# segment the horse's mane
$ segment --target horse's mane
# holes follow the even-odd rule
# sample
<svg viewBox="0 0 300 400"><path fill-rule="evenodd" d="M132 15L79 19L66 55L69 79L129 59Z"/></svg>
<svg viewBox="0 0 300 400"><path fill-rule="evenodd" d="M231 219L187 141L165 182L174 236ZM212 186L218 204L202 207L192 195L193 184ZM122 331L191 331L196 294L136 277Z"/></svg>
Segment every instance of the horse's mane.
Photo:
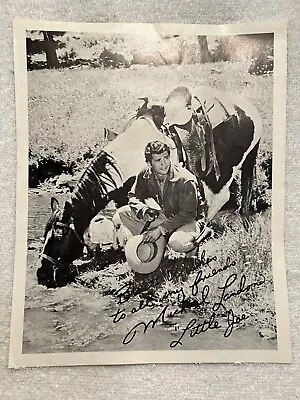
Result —
<svg viewBox="0 0 300 400"><path fill-rule="evenodd" d="M102 150L92 161L79 180L71 196L71 203L73 208L74 214L78 215L81 220L81 225L85 225L87 226L91 219L102 209L106 206L109 201L109 194L118 188L121 177L120 173L116 165L114 158L104 151Z"/></svg>
<svg viewBox="0 0 300 400"><path fill-rule="evenodd" d="M135 113L129 120L126 125L124 130L128 129L132 123L136 120L140 118L143 118L147 120L151 120L155 125L158 130L161 130L162 124L163 126L164 114L164 107L160 105L153 105L149 108L146 102L145 104L137 109Z"/></svg>

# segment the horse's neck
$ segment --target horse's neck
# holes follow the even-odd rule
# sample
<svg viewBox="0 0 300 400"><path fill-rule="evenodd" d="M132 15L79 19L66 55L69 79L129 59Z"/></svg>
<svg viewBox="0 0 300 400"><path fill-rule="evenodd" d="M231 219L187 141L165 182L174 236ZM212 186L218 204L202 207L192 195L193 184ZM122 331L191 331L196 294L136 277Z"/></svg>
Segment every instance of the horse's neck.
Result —
<svg viewBox="0 0 300 400"><path fill-rule="evenodd" d="M82 236L84 232L89 225L94 216L97 214L95 207L91 204L90 205L80 197L72 197L71 200L73 211L73 215L74 223L77 233L81 236Z"/></svg>
<svg viewBox="0 0 300 400"><path fill-rule="evenodd" d="M123 183L119 169L114 158L105 151L101 151L95 158L86 170L80 179L71 197L72 207L73 205L74 220L80 233L83 233L90 223L90 222L107 204L109 202L110 194L123 186Z"/></svg>

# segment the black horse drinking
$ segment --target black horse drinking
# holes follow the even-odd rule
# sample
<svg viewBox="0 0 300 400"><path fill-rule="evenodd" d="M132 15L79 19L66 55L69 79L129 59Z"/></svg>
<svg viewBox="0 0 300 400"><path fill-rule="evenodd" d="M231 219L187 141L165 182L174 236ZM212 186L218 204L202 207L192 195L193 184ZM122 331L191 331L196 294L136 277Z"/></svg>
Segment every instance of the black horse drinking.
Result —
<svg viewBox="0 0 300 400"><path fill-rule="evenodd" d="M182 162L193 172L202 183L208 208L207 214L210 221L229 199L229 188L236 174L241 170L241 189L242 199L240 212L248 217L253 183L253 173L262 127L258 111L249 101L239 96L226 94L210 89L209 101L197 98L198 107L186 125L182 126L163 125L164 110L162 106L149 106L146 102L138 111L136 117L130 120L124 132L118 135L111 135L115 138L96 156L81 177L69 200L61 209L56 199L51 200L52 214L45 228L45 239L41 257L41 266L37 272L38 282L49 287L63 286L72 281L77 272L69 267L73 261L81 257L85 246L84 234L91 221L113 199L118 207L127 203L127 195L134 182L136 174L140 171L144 164L143 150L148 142L156 140L164 141L169 144L172 150L172 157L175 162Z"/></svg>

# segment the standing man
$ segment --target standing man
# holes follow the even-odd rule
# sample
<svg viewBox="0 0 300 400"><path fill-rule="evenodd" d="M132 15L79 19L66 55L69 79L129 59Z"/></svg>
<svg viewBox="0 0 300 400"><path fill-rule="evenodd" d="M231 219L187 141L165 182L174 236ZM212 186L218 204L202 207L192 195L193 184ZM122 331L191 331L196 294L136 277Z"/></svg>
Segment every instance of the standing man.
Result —
<svg viewBox="0 0 300 400"><path fill-rule="evenodd" d="M207 110L217 110L217 114L223 115L225 107L218 104L221 102L216 102L211 89L201 90L201 97L193 96L190 90L186 87L180 86L171 91L167 98L164 106L165 112L165 118L164 123L168 126L179 153L180 159L180 153L184 151L186 156L185 165L200 181L213 169L219 178L220 173L215 151L211 121L207 115Z"/></svg>
<svg viewBox="0 0 300 400"><path fill-rule="evenodd" d="M170 157L170 149L167 144L159 141L154 141L147 144L145 151L145 159L148 166L140 172L137 177L133 188L129 195L129 205L123 207L119 210L120 218L124 225L130 230L133 235L139 235L143 229L146 223L151 221L149 228L144 234L143 243L153 243L164 234L169 245L173 250L190 255L194 254L198 246L196 241L201 235L205 227L205 220L203 210L204 202L200 195L196 178L187 170L183 168L172 164ZM158 217L153 221L154 208L159 208ZM158 207L151 206L150 202L156 203Z"/></svg>
<svg viewBox="0 0 300 400"><path fill-rule="evenodd" d="M235 137L229 132L236 132L236 118L234 118L235 111L232 104L226 99L227 94L225 95L215 89L202 87L197 89L198 95L193 94L186 86L179 86L172 90L166 99L164 107L165 111L165 118L164 122L169 134L176 144L179 160L190 171L197 177L202 196L206 199L206 211L207 221L211 220L224 203L225 198L222 189L230 178L232 174L232 166L237 164L229 165L228 160L225 155L232 150L234 155L235 145L234 141L230 144L231 137ZM215 137L219 138L218 143L219 149L221 144L224 154L219 150L219 155L217 158L215 143ZM200 182L207 179L214 188L214 192ZM231 146L227 147L227 140ZM230 195L228 190L226 194Z"/></svg>

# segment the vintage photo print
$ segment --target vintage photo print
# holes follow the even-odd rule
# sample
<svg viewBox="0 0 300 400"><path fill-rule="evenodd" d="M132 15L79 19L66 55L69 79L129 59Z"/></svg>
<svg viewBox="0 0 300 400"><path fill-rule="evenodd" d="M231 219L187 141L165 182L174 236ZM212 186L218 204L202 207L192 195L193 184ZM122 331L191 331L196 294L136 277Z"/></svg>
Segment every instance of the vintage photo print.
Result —
<svg viewBox="0 0 300 400"><path fill-rule="evenodd" d="M17 191L16 246L9 367L38 366L154 363L250 362L291 362L291 351L284 251L284 182L286 82L286 22L270 22L229 25L135 24L88 24L16 20L14 26L17 132Z"/></svg>

